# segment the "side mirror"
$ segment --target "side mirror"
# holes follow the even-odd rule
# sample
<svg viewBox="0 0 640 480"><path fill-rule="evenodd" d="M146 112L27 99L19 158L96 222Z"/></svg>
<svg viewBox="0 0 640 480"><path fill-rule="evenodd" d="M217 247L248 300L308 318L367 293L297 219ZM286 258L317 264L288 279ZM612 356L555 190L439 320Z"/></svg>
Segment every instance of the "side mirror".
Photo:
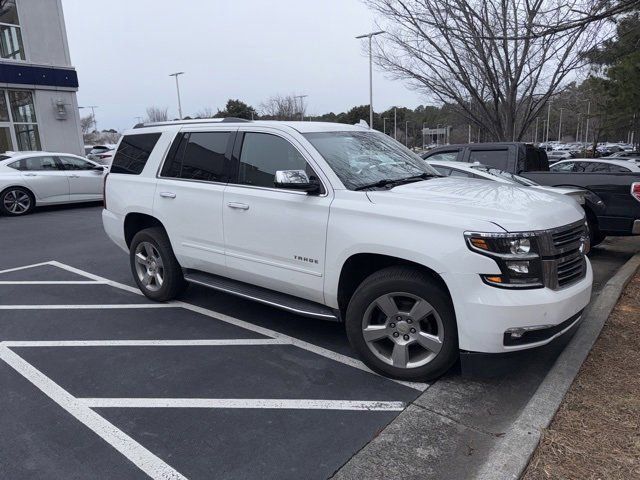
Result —
<svg viewBox="0 0 640 480"><path fill-rule="evenodd" d="M281 170L277 172L276 170L274 183L276 188L290 189L295 190L304 191L310 194L317 194L321 191L320 182L314 177L309 178L305 170Z"/></svg>
<svg viewBox="0 0 640 480"><path fill-rule="evenodd" d="M90 169L99 172L103 172L105 170L105 166L101 165L95 165Z"/></svg>

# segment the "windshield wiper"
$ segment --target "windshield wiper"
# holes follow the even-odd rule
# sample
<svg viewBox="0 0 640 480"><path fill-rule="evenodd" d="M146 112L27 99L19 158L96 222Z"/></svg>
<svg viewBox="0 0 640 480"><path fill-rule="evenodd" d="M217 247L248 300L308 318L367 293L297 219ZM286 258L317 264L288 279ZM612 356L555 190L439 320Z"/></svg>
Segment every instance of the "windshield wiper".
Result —
<svg viewBox="0 0 640 480"><path fill-rule="evenodd" d="M382 179L376 182L358 187L357 186L354 190L358 191L373 188L381 188L386 187L392 185L399 185L405 183L409 183L435 177L439 177L440 175L433 174L425 172L418 175L397 179Z"/></svg>

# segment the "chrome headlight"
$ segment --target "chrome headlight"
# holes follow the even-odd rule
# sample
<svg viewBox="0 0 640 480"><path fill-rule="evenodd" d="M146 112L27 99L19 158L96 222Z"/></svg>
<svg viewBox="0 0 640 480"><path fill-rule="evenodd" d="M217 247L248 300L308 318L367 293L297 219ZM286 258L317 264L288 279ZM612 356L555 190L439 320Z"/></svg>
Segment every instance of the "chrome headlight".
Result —
<svg viewBox="0 0 640 480"><path fill-rule="evenodd" d="M492 286L507 288L539 288L543 287L542 263L538 241L535 232L499 233L465 232L464 236L468 247L475 252L493 258L499 266L502 273L498 275L488 274L481 274L483 281Z"/></svg>

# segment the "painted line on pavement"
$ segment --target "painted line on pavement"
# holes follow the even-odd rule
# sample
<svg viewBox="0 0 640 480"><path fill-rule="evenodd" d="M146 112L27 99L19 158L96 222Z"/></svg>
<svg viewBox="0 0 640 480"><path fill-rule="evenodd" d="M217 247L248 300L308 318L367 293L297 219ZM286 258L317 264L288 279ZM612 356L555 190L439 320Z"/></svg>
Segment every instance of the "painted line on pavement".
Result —
<svg viewBox="0 0 640 480"><path fill-rule="evenodd" d="M60 305L56 304L44 305L0 305L0 310L40 310L91 309L143 309L166 308L178 308L177 305L166 303L150 303L148 304L94 304L80 305L76 304L70 305Z"/></svg>
<svg viewBox="0 0 640 480"><path fill-rule="evenodd" d="M376 411L402 411L405 407L404 402L390 401L371 401L284 399L221 399L199 398L77 398L82 405L92 408L193 408L216 409L280 409L325 410Z"/></svg>
<svg viewBox="0 0 640 480"><path fill-rule="evenodd" d="M37 267L44 266L50 266L52 262L48 261L47 262L43 262L17 267L7 269L3 270L0 270L0 274L9 273Z"/></svg>
<svg viewBox="0 0 640 480"><path fill-rule="evenodd" d="M106 283L101 281L87 280L73 280L71 281L0 281L0 285L106 285Z"/></svg>
<svg viewBox="0 0 640 480"><path fill-rule="evenodd" d="M163 305L170 305L182 307L188 310L205 315L218 320L253 331L260 334L275 338L288 339L292 345L344 364L378 376L381 376L367 367L364 363L356 359L298 339L282 333L262 327L257 326L248 322L202 307L180 301L173 301ZM139 295L143 295L139 289L117 282L108 279L59 262L54 260L47 263L49 264L96 281L101 281L113 287L135 293ZM382 377L399 384L401 384L419 391L425 391L430 385L426 383L414 382L392 379L382 376Z"/></svg>
<svg viewBox="0 0 640 480"><path fill-rule="evenodd" d="M266 345L288 345L291 343L283 339L198 339L190 340L185 340L70 340L48 341L3 341L4 345L11 348L16 347L159 347L212 346L243 346Z"/></svg>
<svg viewBox="0 0 640 480"><path fill-rule="evenodd" d="M0 343L0 359L4 361L70 414L98 435L153 479L162 480L187 480L184 476L122 431L73 396L2 343Z"/></svg>

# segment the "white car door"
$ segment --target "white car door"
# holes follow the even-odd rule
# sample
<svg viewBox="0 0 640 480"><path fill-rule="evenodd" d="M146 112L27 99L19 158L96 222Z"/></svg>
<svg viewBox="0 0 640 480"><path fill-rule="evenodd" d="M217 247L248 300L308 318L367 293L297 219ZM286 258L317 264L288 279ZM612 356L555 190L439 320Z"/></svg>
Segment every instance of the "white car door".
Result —
<svg viewBox="0 0 640 480"><path fill-rule="evenodd" d="M69 197L70 201L82 201L101 200L103 196L103 178L105 173L103 169L95 169L96 165L86 160L80 158L74 157L59 156L58 158L62 164L69 180Z"/></svg>
<svg viewBox="0 0 640 480"><path fill-rule="evenodd" d="M62 169L52 156L34 156L20 159L9 165L20 171L23 178L26 184L36 197L37 204L68 202L69 198L69 183L66 172Z"/></svg>
<svg viewBox="0 0 640 480"><path fill-rule="evenodd" d="M202 127L198 129L185 129L177 135L162 167L157 181L153 212L165 227L175 254L181 265L185 268L195 269L219 275L225 275L225 264L222 207L224 189L232 172L231 152L235 135L235 129Z"/></svg>
<svg viewBox="0 0 640 480"><path fill-rule="evenodd" d="M238 176L225 189L223 210L225 246L228 276L232 278L319 302L324 300L323 291L326 237L330 205L333 197L324 188L320 195L309 195L303 192L274 188L275 172L279 170L306 170L309 175L317 176L310 165L305 151L295 138L256 128L246 132L239 131L233 156L239 159Z"/></svg>

